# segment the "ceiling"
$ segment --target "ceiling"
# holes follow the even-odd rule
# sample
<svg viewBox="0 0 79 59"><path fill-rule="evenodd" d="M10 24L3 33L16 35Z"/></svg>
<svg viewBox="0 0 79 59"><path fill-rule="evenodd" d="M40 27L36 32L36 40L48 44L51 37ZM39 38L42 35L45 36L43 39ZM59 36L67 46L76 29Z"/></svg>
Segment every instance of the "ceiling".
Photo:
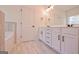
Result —
<svg viewBox="0 0 79 59"><path fill-rule="evenodd" d="M54 8L57 9L64 11L66 11L79 6L79 5L55 5ZM45 8L48 8L48 5L44 5Z"/></svg>
<svg viewBox="0 0 79 59"><path fill-rule="evenodd" d="M71 9L75 7L78 7L79 5L55 5L54 8L57 9L64 11L70 10ZM46 9L47 9L49 5L23 5L22 7L35 8L40 9L40 7L42 7Z"/></svg>
<svg viewBox="0 0 79 59"><path fill-rule="evenodd" d="M56 5L55 8L58 9L65 11L67 11L73 8L78 7L78 5Z"/></svg>

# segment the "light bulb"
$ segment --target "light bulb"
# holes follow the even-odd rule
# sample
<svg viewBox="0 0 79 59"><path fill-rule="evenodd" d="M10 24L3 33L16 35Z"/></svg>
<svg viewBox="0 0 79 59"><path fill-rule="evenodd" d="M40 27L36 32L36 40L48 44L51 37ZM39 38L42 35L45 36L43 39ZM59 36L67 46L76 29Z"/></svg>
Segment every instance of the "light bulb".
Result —
<svg viewBox="0 0 79 59"><path fill-rule="evenodd" d="M45 10L43 13L44 16L48 16L48 14Z"/></svg>
<svg viewBox="0 0 79 59"><path fill-rule="evenodd" d="M46 9L43 13L44 16L48 16L48 12L52 9L53 9L54 6L50 6L50 8Z"/></svg>
<svg viewBox="0 0 79 59"><path fill-rule="evenodd" d="M49 12L50 10L50 8L46 9L46 12Z"/></svg>
<svg viewBox="0 0 79 59"><path fill-rule="evenodd" d="M54 6L49 7L51 8L46 9L46 12L48 12L52 9L53 9Z"/></svg>
<svg viewBox="0 0 79 59"><path fill-rule="evenodd" d="M53 9L54 6L49 7L52 9Z"/></svg>

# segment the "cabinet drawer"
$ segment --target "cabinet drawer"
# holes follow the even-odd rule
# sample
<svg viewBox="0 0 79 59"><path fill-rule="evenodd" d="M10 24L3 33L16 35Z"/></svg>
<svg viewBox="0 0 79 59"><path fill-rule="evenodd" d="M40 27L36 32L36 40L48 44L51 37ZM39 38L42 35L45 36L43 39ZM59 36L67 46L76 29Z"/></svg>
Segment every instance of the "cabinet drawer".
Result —
<svg viewBox="0 0 79 59"><path fill-rule="evenodd" d="M68 34L64 34L62 35L61 46L61 53L70 54L77 54L78 52L78 37L77 36L73 36Z"/></svg>
<svg viewBox="0 0 79 59"><path fill-rule="evenodd" d="M51 34L45 34L45 36L51 37Z"/></svg>
<svg viewBox="0 0 79 59"><path fill-rule="evenodd" d="M51 39L51 36L46 36L45 39L47 41L51 41L52 37Z"/></svg>
<svg viewBox="0 0 79 59"><path fill-rule="evenodd" d="M45 38L50 40L52 38L49 36L45 36L47 37Z"/></svg>
<svg viewBox="0 0 79 59"><path fill-rule="evenodd" d="M52 28L52 32L54 32L59 33L61 28L57 27L53 27L55 28Z"/></svg>
<svg viewBox="0 0 79 59"><path fill-rule="evenodd" d="M46 44L50 46L51 48L51 40L46 40Z"/></svg>
<svg viewBox="0 0 79 59"><path fill-rule="evenodd" d="M46 32L46 34L51 35L53 33L49 32Z"/></svg>
<svg viewBox="0 0 79 59"><path fill-rule="evenodd" d="M53 32L47 32L46 30L45 35L46 36L51 37L52 33Z"/></svg>
<svg viewBox="0 0 79 59"><path fill-rule="evenodd" d="M51 32L51 28L46 28L46 32L52 33Z"/></svg>
<svg viewBox="0 0 79 59"><path fill-rule="evenodd" d="M78 35L79 29L77 28L62 28L62 33L74 35Z"/></svg>

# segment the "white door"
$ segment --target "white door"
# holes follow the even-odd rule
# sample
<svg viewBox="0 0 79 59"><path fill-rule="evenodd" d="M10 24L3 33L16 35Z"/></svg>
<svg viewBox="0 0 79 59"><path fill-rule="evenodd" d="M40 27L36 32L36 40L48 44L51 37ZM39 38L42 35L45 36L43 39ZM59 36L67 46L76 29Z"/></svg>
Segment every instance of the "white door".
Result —
<svg viewBox="0 0 79 59"><path fill-rule="evenodd" d="M61 36L60 29L61 28L52 28L52 48L59 52L60 52L60 41L61 37L60 34Z"/></svg>
<svg viewBox="0 0 79 59"><path fill-rule="evenodd" d="M22 41L25 41L34 40L35 36L34 38L35 34L35 30L34 19L34 15L33 8L27 7L28 6L22 8Z"/></svg>
<svg viewBox="0 0 79 59"><path fill-rule="evenodd" d="M64 53L70 54L74 53L78 53L78 42L77 38L78 40L77 36L67 34L63 34L62 36L61 45L61 52Z"/></svg>

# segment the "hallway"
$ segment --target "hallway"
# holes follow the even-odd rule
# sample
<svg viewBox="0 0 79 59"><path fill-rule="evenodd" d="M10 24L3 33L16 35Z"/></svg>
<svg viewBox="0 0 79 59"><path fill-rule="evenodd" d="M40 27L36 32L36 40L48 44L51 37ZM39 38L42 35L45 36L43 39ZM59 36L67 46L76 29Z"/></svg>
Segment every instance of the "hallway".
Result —
<svg viewBox="0 0 79 59"><path fill-rule="evenodd" d="M37 41L33 41L23 42L19 44L10 51L8 52L11 54L55 54L57 53L50 48L40 41L36 40Z"/></svg>

